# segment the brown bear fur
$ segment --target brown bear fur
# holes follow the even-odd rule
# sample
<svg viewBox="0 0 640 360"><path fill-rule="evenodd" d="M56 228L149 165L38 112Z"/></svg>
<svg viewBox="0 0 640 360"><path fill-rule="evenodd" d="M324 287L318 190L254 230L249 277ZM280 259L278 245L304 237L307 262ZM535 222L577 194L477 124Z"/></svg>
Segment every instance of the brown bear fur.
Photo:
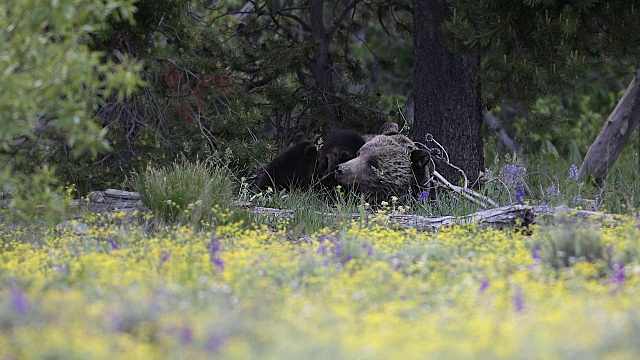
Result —
<svg viewBox="0 0 640 360"><path fill-rule="evenodd" d="M425 184L429 177L427 166L430 154L428 150L418 149L408 137L388 130L387 135L378 135L363 145L360 149L357 157L339 165L336 171L336 180L343 185L354 185L360 193L379 199L386 199L392 196L403 197L408 195L412 192L417 193L421 186Z"/></svg>

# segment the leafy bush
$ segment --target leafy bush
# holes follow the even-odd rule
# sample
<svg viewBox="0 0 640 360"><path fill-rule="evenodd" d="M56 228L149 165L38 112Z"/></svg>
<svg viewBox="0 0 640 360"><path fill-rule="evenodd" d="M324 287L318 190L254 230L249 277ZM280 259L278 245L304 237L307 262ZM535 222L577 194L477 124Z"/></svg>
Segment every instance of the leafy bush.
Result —
<svg viewBox="0 0 640 360"><path fill-rule="evenodd" d="M175 221L186 220L187 215L192 223L196 223L210 216L215 206L223 208L230 205L234 191L234 183L229 171L221 166L216 166L210 162L204 161L198 161L191 163L184 159L175 161L171 166L158 168L149 167L142 173L135 176L133 183L134 189L140 193L142 202L152 210L165 221Z"/></svg>
<svg viewBox="0 0 640 360"><path fill-rule="evenodd" d="M554 229L550 232L548 237L542 242L540 249L540 257L545 263L550 265L555 269L559 269L572 266L573 264L584 261L593 263L600 262L604 263L606 251L602 235L598 229L589 227L570 225L566 225Z"/></svg>
<svg viewBox="0 0 640 360"><path fill-rule="evenodd" d="M64 214L65 210L59 201L63 190L52 176L53 171L46 160L49 151L61 144L66 147L70 158L86 153L95 157L97 152L108 148L103 127L94 118L93 112L103 101L122 100L142 84L139 77L140 65L123 56L115 62L90 48L88 39L108 22L125 19L131 20L135 9L132 0L64 0L52 2L33 0L20 2L0 0L0 28L4 29L0 35L0 68L4 69L0 74L0 166L0 196L9 194L12 198L12 207L23 210L25 214L34 209L45 209L47 213Z"/></svg>

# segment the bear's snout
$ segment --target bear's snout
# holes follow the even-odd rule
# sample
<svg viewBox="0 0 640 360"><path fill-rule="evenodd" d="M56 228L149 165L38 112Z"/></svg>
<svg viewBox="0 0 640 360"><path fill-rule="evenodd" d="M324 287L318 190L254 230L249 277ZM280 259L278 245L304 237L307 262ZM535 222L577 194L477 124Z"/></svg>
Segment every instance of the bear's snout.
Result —
<svg viewBox="0 0 640 360"><path fill-rule="evenodd" d="M348 182L349 175L351 171L351 168L343 163L337 166L335 172L335 177L338 182L343 184L347 184Z"/></svg>

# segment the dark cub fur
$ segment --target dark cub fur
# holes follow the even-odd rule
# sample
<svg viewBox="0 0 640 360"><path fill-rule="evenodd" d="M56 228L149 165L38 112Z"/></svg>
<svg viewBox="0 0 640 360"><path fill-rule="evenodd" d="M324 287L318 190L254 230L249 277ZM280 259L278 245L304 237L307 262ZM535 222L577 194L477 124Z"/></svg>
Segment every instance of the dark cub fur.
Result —
<svg viewBox="0 0 640 360"><path fill-rule="evenodd" d="M277 190L284 189L289 190L293 188L305 189L318 182L323 185L329 187L338 185L334 173L338 164L348 161L356 157L358 151L365 141L359 133L349 130L334 130L324 136L322 147L318 150L314 143L310 141L301 141L291 146L287 150L276 157L262 169L253 187L254 190L265 190L268 186Z"/></svg>

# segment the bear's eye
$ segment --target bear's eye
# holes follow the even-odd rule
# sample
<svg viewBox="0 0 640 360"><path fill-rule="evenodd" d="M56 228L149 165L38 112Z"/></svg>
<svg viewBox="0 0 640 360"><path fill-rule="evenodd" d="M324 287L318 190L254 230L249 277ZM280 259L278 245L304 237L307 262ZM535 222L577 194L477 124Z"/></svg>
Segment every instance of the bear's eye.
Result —
<svg viewBox="0 0 640 360"><path fill-rule="evenodd" d="M370 167L377 168L378 166L378 164L376 160L372 159L371 159L367 161L367 165Z"/></svg>

